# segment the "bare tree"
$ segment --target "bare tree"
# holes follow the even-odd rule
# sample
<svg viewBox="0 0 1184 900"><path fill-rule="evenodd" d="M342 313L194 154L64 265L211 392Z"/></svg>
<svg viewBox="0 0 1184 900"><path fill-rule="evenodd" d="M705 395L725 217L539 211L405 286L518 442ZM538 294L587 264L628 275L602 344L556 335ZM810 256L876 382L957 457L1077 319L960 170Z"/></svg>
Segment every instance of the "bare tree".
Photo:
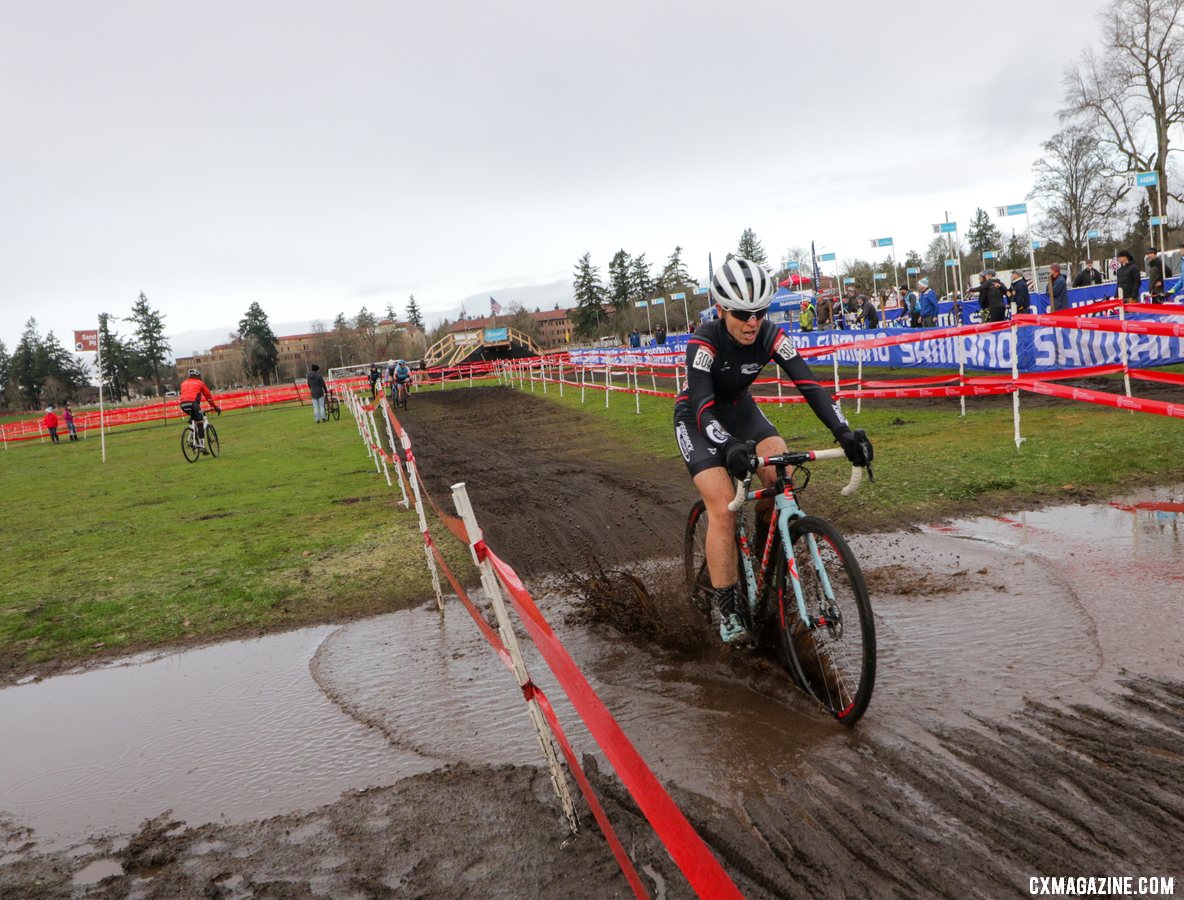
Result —
<svg viewBox="0 0 1184 900"><path fill-rule="evenodd" d="M1041 199L1045 214L1041 226L1045 233L1074 254L1074 261L1084 259L1087 231L1105 226L1128 190L1110 178L1114 168L1090 129L1079 125L1064 129L1042 145L1045 155L1033 164L1036 179L1034 194Z"/></svg>
<svg viewBox="0 0 1184 900"><path fill-rule="evenodd" d="M1127 170L1158 171L1166 207L1169 198L1182 199L1181 194L1170 194L1168 180L1169 132L1184 120L1184 0L1112 0L1098 15L1105 32L1112 34L1112 44L1099 55L1087 49L1080 63L1068 67L1064 79L1068 107L1062 114L1062 120L1078 120L1089 127L1104 150L1110 149ZM1148 187L1148 203L1157 215L1166 215L1159 207L1156 187Z"/></svg>

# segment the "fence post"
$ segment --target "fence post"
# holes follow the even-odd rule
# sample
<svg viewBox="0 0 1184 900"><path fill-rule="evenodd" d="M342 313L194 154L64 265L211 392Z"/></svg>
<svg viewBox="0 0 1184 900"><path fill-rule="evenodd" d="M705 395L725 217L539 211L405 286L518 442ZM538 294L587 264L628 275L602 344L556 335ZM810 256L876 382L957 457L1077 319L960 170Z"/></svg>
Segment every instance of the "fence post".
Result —
<svg viewBox="0 0 1184 900"><path fill-rule="evenodd" d="M374 419L373 406L366 411L368 426L367 441L371 444L377 472L384 474L389 487L393 487L386 461L386 457L381 446L381 439Z"/></svg>
<svg viewBox="0 0 1184 900"><path fill-rule="evenodd" d="M857 389L862 393L863 386L862 379L863 357L863 349L858 350L857 377ZM856 412L857 416L861 411L862 396L857 397Z"/></svg>
<svg viewBox="0 0 1184 900"><path fill-rule="evenodd" d="M965 344L963 336L959 335L956 338L957 355L959 362L959 384L961 388L965 388ZM960 398L961 417L966 416L966 399L964 393Z"/></svg>
<svg viewBox="0 0 1184 900"><path fill-rule="evenodd" d="M501 591L501 587L490 562L477 552L477 545L483 541L483 535L477 524L464 482L452 485L454 504L465 526L473 558L479 568L482 586L494 610L502 642L511 657L515 674L520 687L524 688L531 683ZM527 701L529 714L541 749L547 761L553 786L562 806L572 833L579 833L579 823L566 779L550 734L536 700L532 698Z"/></svg>
<svg viewBox="0 0 1184 900"><path fill-rule="evenodd" d="M633 374L635 401L635 413L639 415L640 413L640 390L638 380L639 374L638 367L634 365Z"/></svg>
<svg viewBox="0 0 1184 900"><path fill-rule="evenodd" d="M832 358L834 378L834 384L835 394L837 395L840 390L840 381L838 367L838 347L836 342L832 354ZM837 409L841 411L841 401L836 395L834 402Z"/></svg>
<svg viewBox="0 0 1184 900"><path fill-rule="evenodd" d="M1023 440L1020 430L1020 411L1018 377L1018 332L1016 324L1012 324L1010 329L1012 338L1012 350L1013 400L1014 441L1018 451Z"/></svg>
<svg viewBox="0 0 1184 900"><path fill-rule="evenodd" d="M611 391L611 364L606 363L605 368L605 408L609 408L609 395Z"/></svg>
<svg viewBox="0 0 1184 900"><path fill-rule="evenodd" d="M545 396L548 392L547 373L547 366L545 360L540 360L542 373L543 392Z"/></svg>
<svg viewBox="0 0 1184 900"><path fill-rule="evenodd" d="M585 382L586 374L586 366L581 365L579 370L580 372L581 399L581 403L585 403L585 394L586 386Z"/></svg>
<svg viewBox="0 0 1184 900"><path fill-rule="evenodd" d="M401 436L401 441L404 451L409 482L417 511L420 530L424 540L424 549L439 609L443 611L444 607L442 591L438 572L432 550L431 540L418 482L418 472L408 433L404 430Z"/></svg>
<svg viewBox="0 0 1184 900"><path fill-rule="evenodd" d="M1123 368L1126 397L1131 397L1131 391L1129 369L1129 336L1125 328L1125 305L1118 306L1120 322L1123 328L1121 339L1121 357ZM1130 414L1134 414L1133 408Z"/></svg>
<svg viewBox="0 0 1184 900"><path fill-rule="evenodd" d="M409 507L408 495L404 483L403 472L397 450L397 445L391 422L392 415L385 392L379 402L387 432L388 441L395 464L402 495L401 505L405 508Z"/></svg>
<svg viewBox="0 0 1184 900"><path fill-rule="evenodd" d="M559 394L562 399L564 396L564 369L562 360L561 358L558 364L559 382Z"/></svg>

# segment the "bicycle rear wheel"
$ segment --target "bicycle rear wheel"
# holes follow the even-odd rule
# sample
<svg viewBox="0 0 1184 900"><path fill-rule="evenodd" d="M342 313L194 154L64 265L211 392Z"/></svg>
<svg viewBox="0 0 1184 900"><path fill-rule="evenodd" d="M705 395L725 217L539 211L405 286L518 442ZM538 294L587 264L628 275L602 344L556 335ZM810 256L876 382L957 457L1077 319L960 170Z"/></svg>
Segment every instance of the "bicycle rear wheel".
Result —
<svg viewBox="0 0 1184 900"><path fill-rule="evenodd" d="M804 517L791 524L795 561L802 567L797 570L808 614L817 625L809 629L799 618L789 572L783 556L778 560L776 582L779 627L783 659L803 689L843 724L852 725L864 714L870 701L875 680L876 658L875 630L870 601L859 565L845 540L831 524L817 517ZM817 550L817 559L812 552L811 543Z"/></svg>
<svg viewBox="0 0 1184 900"><path fill-rule="evenodd" d="M185 459L190 463L195 463L201 455L199 449L194 442L193 431L189 426L186 426L181 435L181 448Z"/></svg>
<svg viewBox="0 0 1184 900"><path fill-rule="evenodd" d="M206 447L212 457L217 457L220 455L220 447L217 433L213 426L207 423L205 430L205 437Z"/></svg>
<svg viewBox="0 0 1184 900"><path fill-rule="evenodd" d="M340 403L336 397L332 397L329 402L329 413L335 421L340 419Z"/></svg>
<svg viewBox="0 0 1184 900"><path fill-rule="evenodd" d="M692 605L704 619L716 629L719 624L718 610L714 606L714 589L712 585L706 559L706 538L708 521L704 502L701 498L693 504L689 513L684 538L684 577ZM739 597L747 596L747 576L744 568L738 533L735 537L738 575L737 581ZM746 601L740 599L742 617L748 625L748 616L744 614Z"/></svg>

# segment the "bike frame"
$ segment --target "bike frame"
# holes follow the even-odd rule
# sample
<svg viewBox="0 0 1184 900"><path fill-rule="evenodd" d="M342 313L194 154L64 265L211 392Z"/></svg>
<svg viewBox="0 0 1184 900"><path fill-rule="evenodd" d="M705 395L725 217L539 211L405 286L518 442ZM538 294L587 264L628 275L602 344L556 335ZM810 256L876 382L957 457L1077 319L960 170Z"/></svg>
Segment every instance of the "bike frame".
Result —
<svg viewBox="0 0 1184 900"><path fill-rule="evenodd" d="M760 600L768 586L767 579L773 575L771 570L775 535L780 537L800 619L811 630L828 624L825 618L816 619L807 612L790 531L793 521L806 516L797 501L789 463L773 463L778 477L772 486L756 491L748 490L753 476L742 482L737 481L737 496L730 506L735 510L745 503L773 497L776 528L768 529L758 569L754 572L752 547L749 542L742 516L738 516L737 525L741 559L746 578L746 598L751 622L756 623ZM807 541L811 562L818 576L827 600L833 606L835 597L825 567L822 563L814 534L807 534ZM800 461L843 455L843 450L814 452L806 455ZM861 476L860 469L854 469L851 483L842 491L845 495L855 491ZM779 605L778 613L784 618L784 609Z"/></svg>

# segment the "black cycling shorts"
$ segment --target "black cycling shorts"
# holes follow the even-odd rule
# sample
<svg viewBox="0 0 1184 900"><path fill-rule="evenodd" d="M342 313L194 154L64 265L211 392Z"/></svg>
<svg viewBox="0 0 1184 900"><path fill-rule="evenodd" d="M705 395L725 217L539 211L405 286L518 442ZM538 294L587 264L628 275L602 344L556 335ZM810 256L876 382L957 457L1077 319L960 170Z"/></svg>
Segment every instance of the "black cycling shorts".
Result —
<svg viewBox="0 0 1184 900"><path fill-rule="evenodd" d="M200 400L180 403L180 407L181 411L188 415L192 421L201 421L204 419L200 406Z"/></svg>
<svg viewBox="0 0 1184 900"><path fill-rule="evenodd" d="M705 470L715 467L725 468L722 449L707 439L699 430L689 403L679 400L675 405L674 426L678 446L688 470L692 477ZM732 405L711 407L718 420L731 435L740 440L752 440L758 443L766 438L778 436L779 432L765 416L751 395L746 393Z"/></svg>

